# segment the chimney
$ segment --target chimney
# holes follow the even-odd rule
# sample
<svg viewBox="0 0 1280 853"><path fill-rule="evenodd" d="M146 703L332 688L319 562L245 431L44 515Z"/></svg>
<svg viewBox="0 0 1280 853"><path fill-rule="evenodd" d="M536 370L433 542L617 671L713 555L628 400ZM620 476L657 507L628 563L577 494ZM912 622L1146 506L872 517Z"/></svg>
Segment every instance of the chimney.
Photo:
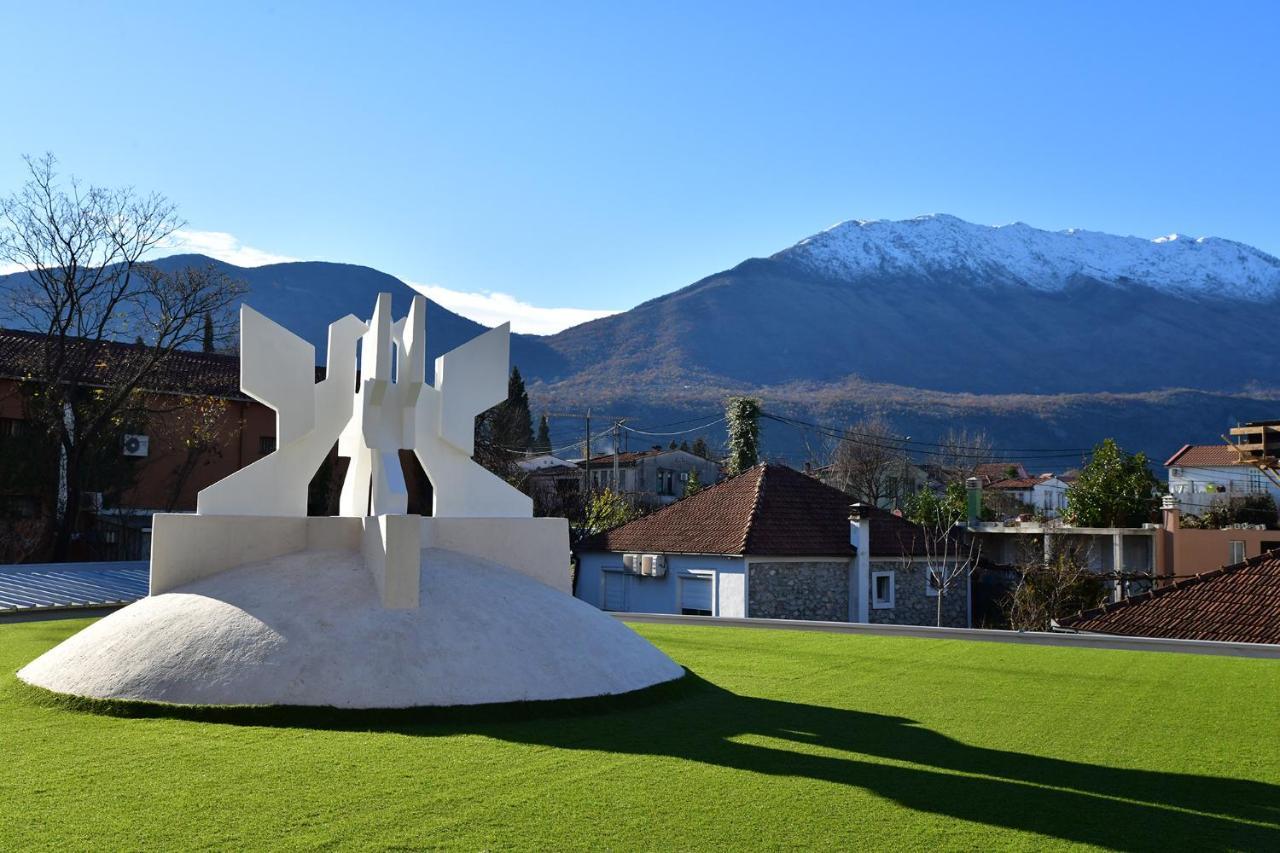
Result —
<svg viewBox="0 0 1280 853"><path fill-rule="evenodd" d="M1158 573L1166 578L1172 578L1176 572L1175 559L1177 533L1180 529L1180 508L1174 495L1166 493L1161 500L1162 522L1160 534L1157 543L1157 559Z"/></svg>
<svg viewBox="0 0 1280 853"><path fill-rule="evenodd" d="M856 549L854 580L856 587L856 594L852 599L857 611L852 614L855 622L865 623L869 621L870 573L869 567L870 557L870 506L860 502L850 506L850 543Z"/></svg>
<svg viewBox="0 0 1280 853"><path fill-rule="evenodd" d="M970 477L965 480L966 492L966 499L967 521L970 528L974 527L981 518L982 512L982 480L977 477Z"/></svg>

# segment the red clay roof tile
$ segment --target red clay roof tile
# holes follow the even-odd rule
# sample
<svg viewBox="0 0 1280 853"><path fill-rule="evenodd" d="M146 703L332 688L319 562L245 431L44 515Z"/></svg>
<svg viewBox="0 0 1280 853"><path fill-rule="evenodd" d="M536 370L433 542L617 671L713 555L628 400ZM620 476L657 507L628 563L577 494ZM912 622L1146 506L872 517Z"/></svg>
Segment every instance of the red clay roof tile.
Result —
<svg viewBox="0 0 1280 853"><path fill-rule="evenodd" d="M1178 581L1170 585L1061 620L1060 626L1086 632L1148 637L1280 644L1280 551L1272 551L1238 564Z"/></svg>
<svg viewBox="0 0 1280 853"><path fill-rule="evenodd" d="M845 556L854 553L850 541L849 513L852 497L798 471L782 465L762 464L634 521L592 537L581 548L587 551L681 553L778 556ZM922 528L883 510L871 509L871 556L898 556L922 552L925 544Z"/></svg>

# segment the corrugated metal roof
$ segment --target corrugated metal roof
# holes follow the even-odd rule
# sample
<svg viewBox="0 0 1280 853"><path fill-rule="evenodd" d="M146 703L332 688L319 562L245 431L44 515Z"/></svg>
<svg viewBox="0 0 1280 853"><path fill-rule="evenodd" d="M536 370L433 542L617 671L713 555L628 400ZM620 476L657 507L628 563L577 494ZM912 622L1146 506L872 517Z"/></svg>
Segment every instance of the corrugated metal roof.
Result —
<svg viewBox="0 0 1280 853"><path fill-rule="evenodd" d="M0 566L0 613L45 609L89 607L129 603L147 595L149 588L149 565L147 561L121 562Z"/></svg>

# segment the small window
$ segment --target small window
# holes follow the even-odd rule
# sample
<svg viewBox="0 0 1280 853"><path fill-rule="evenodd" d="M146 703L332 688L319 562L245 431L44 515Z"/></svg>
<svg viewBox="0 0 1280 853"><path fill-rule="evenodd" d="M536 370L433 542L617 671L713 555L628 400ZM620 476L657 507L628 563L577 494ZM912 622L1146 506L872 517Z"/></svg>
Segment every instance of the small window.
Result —
<svg viewBox="0 0 1280 853"><path fill-rule="evenodd" d="M1240 540L1231 540L1229 543L1229 564L1234 564L1242 562L1246 559L1245 554L1245 542Z"/></svg>
<svg viewBox="0 0 1280 853"><path fill-rule="evenodd" d="M894 607L894 573L890 571L872 573L872 608L877 609L886 609Z"/></svg>
<svg viewBox="0 0 1280 853"><path fill-rule="evenodd" d="M260 436L259 443L259 453L264 456L276 451L276 436Z"/></svg>

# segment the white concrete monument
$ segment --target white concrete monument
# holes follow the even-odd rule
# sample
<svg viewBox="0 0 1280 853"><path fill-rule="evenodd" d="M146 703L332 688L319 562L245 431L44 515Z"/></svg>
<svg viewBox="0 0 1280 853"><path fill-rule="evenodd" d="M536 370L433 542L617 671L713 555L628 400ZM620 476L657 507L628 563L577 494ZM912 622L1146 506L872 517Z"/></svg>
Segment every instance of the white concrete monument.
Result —
<svg viewBox="0 0 1280 853"><path fill-rule="evenodd" d="M392 322L390 294L380 294L369 322L346 316L329 326L326 379L314 382L315 348L247 306L241 308L241 388L277 413L277 451L199 492L196 515L158 514L153 521L150 596L90 626L19 671L20 679L57 692L98 698L205 704L324 705L353 708L435 706L583 697L628 692L682 676L681 668L627 627L570 595L568 532L565 519L533 518L531 499L472 461L475 416L506 398L509 326L492 329L437 359L433 384L425 382L425 299L415 296L407 317ZM349 461L336 517L306 517L308 485L334 444ZM433 485L433 515L409 515L399 453L412 450Z"/></svg>

